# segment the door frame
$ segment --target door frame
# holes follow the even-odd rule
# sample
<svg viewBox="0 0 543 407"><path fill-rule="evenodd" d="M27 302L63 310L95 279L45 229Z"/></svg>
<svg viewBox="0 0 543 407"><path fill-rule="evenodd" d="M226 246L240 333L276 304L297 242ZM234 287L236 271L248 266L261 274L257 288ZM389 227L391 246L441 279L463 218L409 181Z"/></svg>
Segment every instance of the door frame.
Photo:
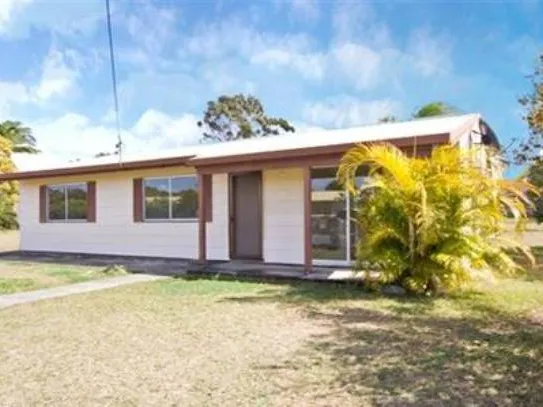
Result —
<svg viewBox="0 0 543 407"><path fill-rule="evenodd" d="M264 224L263 213L263 180L262 171L258 171L238 172L228 173L228 209L229 218L228 225L229 247L229 258L235 260L254 260L263 261L263 228ZM259 235L258 242L259 255L254 257L238 256L236 253L236 237L235 226L236 216L235 212L236 204L235 177L246 175L248 174L257 174L259 182L258 183L257 200L258 204L258 214L259 220L258 224L259 228L258 235Z"/></svg>

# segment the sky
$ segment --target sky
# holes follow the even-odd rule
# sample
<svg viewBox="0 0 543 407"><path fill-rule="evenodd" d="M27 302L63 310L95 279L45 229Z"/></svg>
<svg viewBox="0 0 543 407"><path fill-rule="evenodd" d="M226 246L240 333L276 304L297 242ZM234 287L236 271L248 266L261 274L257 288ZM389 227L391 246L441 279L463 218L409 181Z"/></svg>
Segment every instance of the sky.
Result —
<svg viewBox="0 0 543 407"><path fill-rule="evenodd" d="M343 128L371 123L388 114L407 119L417 107L431 101L446 101L461 112L480 112L495 131L504 146L528 134L517 99L530 89L526 77L533 69L538 52L543 51L543 1L533 0L501 1L418 1L263 0L259 1L212 0L111 0L113 32L117 67L120 115L123 139L127 153L157 152L200 142L201 133L196 124L209 101L223 94L249 93L259 97L269 115L284 117L294 124L301 138L314 128ZM19 120L32 128L43 156L31 160L63 161L86 158L115 149L116 137L104 0L0 0L0 120Z"/></svg>

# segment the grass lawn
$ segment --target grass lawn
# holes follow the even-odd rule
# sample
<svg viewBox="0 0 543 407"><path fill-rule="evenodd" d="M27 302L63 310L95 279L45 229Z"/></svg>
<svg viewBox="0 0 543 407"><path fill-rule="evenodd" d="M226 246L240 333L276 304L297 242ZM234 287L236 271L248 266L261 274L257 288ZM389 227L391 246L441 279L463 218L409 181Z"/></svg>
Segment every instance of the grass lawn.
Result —
<svg viewBox="0 0 543 407"><path fill-rule="evenodd" d="M78 266L53 264L33 262L15 262L5 261L0 259L0 295L32 290L92 280L120 274L119 270L108 271L101 267ZM9 251L18 250L19 240L19 231L9 231L7 232L0 232L0 253Z"/></svg>
<svg viewBox="0 0 543 407"><path fill-rule="evenodd" d="M0 400L6 405L126 405L239 406L361 406L365 405L416 406L484 405L543 406L543 279L535 272L523 278L483 284L474 291L450 298L426 299L398 299L381 297L363 292L358 287L302 283L277 285L264 283L210 280L169 280L126 287L19 306L0 311Z"/></svg>
<svg viewBox="0 0 543 407"><path fill-rule="evenodd" d="M81 282L118 275L123 271L117 270L107 271L102 267L96 267L52 264L32 262L13 262L0 260L0 295L33 290L74 283Z"/></svg>

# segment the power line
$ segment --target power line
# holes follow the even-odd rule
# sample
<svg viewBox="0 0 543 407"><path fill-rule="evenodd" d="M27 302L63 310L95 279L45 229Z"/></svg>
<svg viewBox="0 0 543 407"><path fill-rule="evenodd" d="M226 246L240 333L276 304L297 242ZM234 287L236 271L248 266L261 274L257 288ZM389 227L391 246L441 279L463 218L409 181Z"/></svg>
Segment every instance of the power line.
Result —
<svg viewBox="0 0 543 407"><path fill-rule="evenodd" d="M114 53L112 31L111 19L110 6L110 0L105 0L106 4L107 26L109 42L109 48L111 69L111 73L113 90L114 106L116 122L117 138L116 151L119 156L119 163L122 162L122 154L123 144L121 134L119 111L118 95L117 88L117 79L115 62Z"/></svg>

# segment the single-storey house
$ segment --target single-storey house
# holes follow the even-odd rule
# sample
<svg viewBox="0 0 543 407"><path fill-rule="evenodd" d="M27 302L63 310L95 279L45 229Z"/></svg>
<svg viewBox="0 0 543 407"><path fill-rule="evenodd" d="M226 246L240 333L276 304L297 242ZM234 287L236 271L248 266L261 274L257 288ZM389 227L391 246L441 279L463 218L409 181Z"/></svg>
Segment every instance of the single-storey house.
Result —
<svg viewBox="0 0 543 407"><path fill-rule="evenodd" d="M20 250L35 251L183 258L203 261L212 260L251 259L265 262L303 265L309 271L313 265L348 265L353 259L356 230L350 222L351 200L334 179L339 160L348 149L360 143L391 143L410 153L428 154L434 146L450 143L466 148L479 145L499 145L495 135L478 113L373 125L348 129L321 131L194 146L159 156L107 157L90 162L76 162L53 168L43 168L0 175L0 181L20 180L19 218L21 235ZM364 182L364 174L360 174L360 182Z"/></svg>

